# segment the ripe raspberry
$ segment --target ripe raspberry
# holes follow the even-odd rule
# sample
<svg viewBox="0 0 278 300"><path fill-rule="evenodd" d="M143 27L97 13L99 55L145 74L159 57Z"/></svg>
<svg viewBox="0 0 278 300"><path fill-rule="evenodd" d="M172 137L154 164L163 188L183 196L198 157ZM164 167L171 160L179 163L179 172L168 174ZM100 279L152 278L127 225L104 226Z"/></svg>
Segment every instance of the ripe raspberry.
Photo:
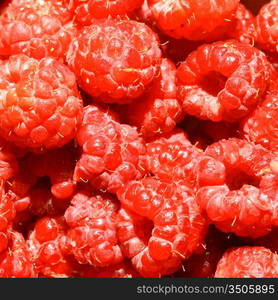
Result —
<svg viewBox="0 0 278 300"><path fill-rule="evenodd" d="M277 224L276 216L277 214L277 197L270 186L264 182L264 177L271 175L271 169L270 165L274 156L264 148L245 141L233 138L235 139L224 140L209 146L206 151L206 154L218 159L226 166L226 176L228 185L222 185L202 187L198 192L197 197L197 201L212 223L216 225L219 229L225 232L233 232L240 236L258 237L266 234L271 231L272 226ZM245 183L251 181L251 185Z"/></svg>
<svg viewBox="0 0 278 300"><path fill-rule="evenodd" d="M5 141L0 139L0 182L6 181L13 177L17 172L18 170L18 165L14 153L12 153L11 148Z"/></svg>
<svg viewBox="0 0 278 300"><path fill-rule="evenodd" d="M76 182L72 180L75 166L75 155L74 151L71 147L67 146L62 148L51 150L41 155L31 154L27 159L27 166L30 171L31 176L37 179L37 178L46 176L50 178L51 184L51 191L54 196L59 199L65 199L69 198L74 194L76 186Z"/></svg>
<svg viewBox="0 0 278 300"><path fill-rule="evenodd" d="M77 163L74 174L74 180L83 182L89 180L95 188L114 193L117 189L130 180L139 178L143 175L144 169L143 160L145 157L145 146L143 140L139 137L135 128L117 122L116 118L107 109L91 105L84 108L83 120L77 135L77 139L80 146L82 146L83 151L80 159Z"/></svg>
<svg viewBox="0 0 278 300"><path fill-rule="evenodd" d="M61 59L64 59L69 46L70 42L76 31L72 22L73 14L66 6L65 0L17 0L13 0L1 16L0 19L0 55L7 56L15 54L22 54L39 59L49 56Z"/></svg>
<svg viewBox="0 0 278 300"><path fill-rule="evenodd" d="M92 96L105 103L118 103L122 104L131 102L136 98L143 94L146 88L156 76L161 59L161 53L157 36L149 27L142 23L129 20L97 20L90 26L84 28L81 32L79 36L72 41L67 57L67 62L76 75L79 81L80 87Z"/></svg>
<svg viewBox="0 0 278 300"><path fill-rule="evenodd" d="M274 72L270 64L263 53L249 45L235 41L225 41L201 46L186 59L180 66L177 71L178 85L178 98L182 101L184 111L201 119L208 119L214 121L218 121L222 120L230 122L235 122L247 115L256 105L267 89Z"/></svg>
<svg viewBox="0 0 278 300"><path fill-rule="evenodd" d="M31 256L23 236L19 232L13 231L8 231L8 236L7 249L0 253L0 278L36 278L37 274L35 270L31 260Z"/></svg>
<svg viewBox="0 0 278 300"><path fill-rule="evenodd" d="M273 0L269 3L268 3L262 7L257 17L256 18L257 40L257 41L262 48L271 52L277 53L278 51L278 30L277 26L278 18L278 2L277 0Z"/></svg>
<svg viewBox="0 0 278 300"><path fill-rule="evenodd" d="M192 40L204 40L217 27L222 25L223 26L232 15L236 9L239 2L239 0L226 0L216 1L206 0L201 2L192 0L188 1L183 1L179 0L175 1L167 0L148 0L149 9L151 10L153 20L162 31L171 36L177 38L184 38Z"/></svg>
<svg viewBox="0 0 278 300"><path fill-rule="evenodd" d="M163 183L157 179L150 177L145 178L140 181L132 181L118 191L117 195L123 207L128 209L120 211L120 221L118 221L118 236L121 243L124 255L131 258L134 267L143 277L160 277L164 275L170 274L179 268L181 260L190 256L202 241L206 232L206 222L200 213L199 208L195 202L195 200L187 188L181 189L175 184L167 184ZM150 237L142 235L139 231L144 218L151 220L153 224Z"/></svg>
<svg viewBox="0 0 278 300"><path fill-rule="evenodd" d="M93 194L89 191L84 190L78 193L72 198L71 205L65 212L65 218L69 228L67 235L70 250L80 264L88 264L99 267L103 267L116 264L122 261L122 253L118 244L116 233L116 219L118 208L118 206L114 199L111 195L102 193Z"/></svg>
<svg viewBox="0 0 278 300"><path fill-rule="evenodd" d="M37 151L47 149L61 147L75 137L77 127L81 118L82 101L79 97L74 75L67 67L51 58L45 58L41 60L36 60L23 55L10 56L11 57L0 66L0 88L1 92L0 101L0 134L6 139L23 148L28 148L33 151Z"/></svg>
<svg viewBox="0 0 278 300"><path fill-rule="evenodd" d="M189 144L188 142L174 140L174 139L161 138L147 144L147 166L149 171L163 181L168 182L179 182L184 185L188 185L195 189L199 187L199 186L221 184L225 182L225 169L222 163L213 158L206 155L198 148Z"/></svg>
<svg viewBox="0 0 278 300"><path fill-rule="evenodd" d="M66 235L65 237L67 226L62 218L55 218L45 217L38 220L35 225L34 230L30 234L27 241L28 248L31 253L33 263L40 277L63 278L71 277L74 271L72 266L70 257L67 256L66 241Z"/></svg>
<svg viewBox="0 0 278 300"><path fill-rule="evenodd" d="M128 123L140 128L140 133L146 138L165 133L170 132L182 118L183 114L181 106L176 97L176 86L175 82L176 76L176 67L169 59L163 59L160 68L160 75L153 83L147 92L140 98L129 105L128 110Z"/></svg>
<svg viewBox="0 0 278 300"><path fill-rule="evenodd" d="M218 263L217 268L215 275L215 278L278 278L278 255L263 247L249 247L245 246L247 247L232 248L227 251Z"/></svg>
<svg viewBox="0 0 278 300"><path fill-rule="evenodd" d="M119 16L124 16L131 13L142 5L144 0L86 0L73 0L73 6L75 9L75 15L76 21L83 25L90 25L93 19L104 19Z"/></svg>
<svg viewBox="0 0 278 300"><path fill-rule="evenodd" d="M257 108L247 119L242 122L243 133L246 139L255 143L263 145L264 147L274 151L278 152L278 92L267 95L262 105Z"/></svg>

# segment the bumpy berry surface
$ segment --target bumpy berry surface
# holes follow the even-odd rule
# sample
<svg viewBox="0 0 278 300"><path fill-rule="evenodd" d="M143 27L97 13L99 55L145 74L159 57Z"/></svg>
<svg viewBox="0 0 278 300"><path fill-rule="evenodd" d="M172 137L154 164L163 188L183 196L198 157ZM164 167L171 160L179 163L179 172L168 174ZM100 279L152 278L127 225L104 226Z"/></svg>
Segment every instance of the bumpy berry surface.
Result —
<svg viewBox="0 0 278 300"><path fill-rule="evenodd" d="M34 229L30 234L27 241L28 248L31 253L31 258L40 277L63 278L72 277L74 272L72 260L67 253L66 242L66 231L67 227L63 218L58 218L42 217L36 223Z"/></svg>
<svg viewBox="0 0 278 300"><path fill-rule="evenodd" d="M178 83L178 97L183 104L184 111L201 119L209 119L213 121L218 121L223 120L231 122L237 121L248 114L256 105L261 99L261 97L268 88L274 72L271 67L264 54L250 45L230 40L232 41L218 42L201 46L191 54L187 58L180 66L177 73Z"/></svg>
<svg viewBox="0 0 278 300"><path fill-rule="evenodd" d="M131 103L128 108L128 119L129 123L140 128L140 133L146 138L169 132L175 127L177 122L181 120L183 113L182 108L176 97L176 67L169 59L163 59L160 68L160 74L158 78L154 79L154 81L147 92L140 98Z"/></svg>
<svg viewBox="0 0 278 300"><path fill-rule="evenodd" d="M1 16L0 19L0 55L7 56L15 54L22 54L39 59L48 56L64 59L70 42L76 31L72 22L73 14L66 6L66 0L17 0L13 0Z"/></svg>
<svg viewBox="0 0 278 300"><path fill-rule="evenodd" d="M262 105L257 108L242 124L244 136L249 140L257 144L260 144L269 149L273 151L278 152L278 92L276 93L271 93L267 95Z"/></svg>
<svg viewBox="0 0 278 300"><path fill-rule="evenodd" d="M20 233L15 231L9 230L8 233L8 237L7 246L6 250L0 253L0 278L36 278L38 275L33 265L31 258L31 254L28 249L27 245L24 238Z"/></svg>
<svg viewBox="0 0 278 300"><path fill-rule="evenodd" d="M77 163L74 174L74 179L83 182L89 179L93 186L99 189L107 190L110 192L114 192L124 184L133 179L140 178L144 172L145 145L143 140L138 135L136 128L124 124L120 124L114 116L108 109L90 105L84 109L83 120L78 132L77 137L78 142L83 150L81 157Z"/></svg>
<svg viewBox="0 0 278 300"><path fill-rule="evenodd" d="M278 256L276 253L272 253L269 249L262 247L240 247L238 248L232 248L226 252L220 261L219 261L215 275L216 278L278 278Z"/></svg>
<svg viewBox="0 0 278 300"><path fill-rule="evenodd" d="M18 169L18 164L16 160L16 158L14 154L11 150L10 145L8 145L5 141L0 139L0 181L5 181L9 179L15 175L17 173Z"/></svg>
<svg viewBox="0 0 278 300"><path fill-rule="evenodd" d="M51 58L45 58L38 60L22 55L16 55L11 57L0 66L0 89L1 93L0 100L0 135L10 141L23 148L29 148L35 151L46 149L61 147L75 137L77 126L80 122L81 118L82 101L79 97L77 89L74 75L66 66Z"/></svg>
<svg viewBox="0 0 278 300"><path fill-rule="evenodd" d="M79 35L72 42L67 57L67 62L76 75L81 88L85 90L90 95L99 99L99 101L107 103L128 103L142 94L157 74L159 65L161 60L161 52L156 34L145 24L129 20L108 20L97 20L90 26L84 28Z"/></svg>
<svg viewBox="0 0 278 300"><path fill-rule="evenodd" d="M233 232L241 236L247 236L256 237L264 235L271 231L272 226L277 224L277 195L273 191L273 181L276 177L271 168L274 158L273 154L264 148L243 140L237 139L231 139L227 140L223 140L208 147L206 151L206 154L218 159L225 165L226 169L227 185L222 185L202 187L198 192L197 199L200 206L206 213L209 219L220 229L225 232ZM264 176L275 176L270 180L266 180Z"/></svg>
<svg viewBox="0 0 278 300"><path fill-rule="evenodd" d="M278 49L278 25L277 27L278 19L278 1L276 0L272 0L271 2L262 7L256 19L257 41L262 48L272 52L277 53Z"/></svg>
<svg viewBox="0 0 278 300"><path fill-rule="evenodd" d="M119 263L123 258L121 250L118 244L116 233L116 218L118 209L118 205L115 200L111 195L102 193L93 194L89 191L81 191L74 196L71 202L71 206L65 211L65 218L69 228L67 235L70 251L75 257L80 264L88 264L99 267L105 267Z"/></svg>
<svg viewBox="0 0 278 300"><path fill-rule="evenodd" d="M77 22L83 25L90 25L93 19L103 19L108 17L111 18L111 17L124 16L132 13L136 9L137 9L142 5L144 0L86 0L73 0L72 3L75 10L75 18Z"/></svg>
<svg viewBox="0 0 278 300"><path fill-rule="evenodd" d="M199 208L190 192L187 188L181 189L175 184L166 184L155 178L145 178L140 181L131 181L123 188L118 191L117 195L124 208L128 209L120 212L121 219L118 223L118 234L120 242L123 244L123 253L132 260L134 267L141 275L146 277L157 276L159 277L171 273L180 266L181 260L191 255L203 240L206 229L206 222L200 213ZM149 238L140 236L136 227L141 228L140 223L144 222L144 218L153 221L153 227Z"/></svg>
<svg viewBox="0 0 278 300"><path fill-rule="evenodd" d="M167 34L176 38L185 38L193 40L203 40L217 27L225 24L237 7L239 0L234 0L216 1L206 0L201 2L192 0L188 1L183 1L179 0L175 1L167 0L148 0L148 5L152 14L151 18L156 22L157 26Z"/></svg>

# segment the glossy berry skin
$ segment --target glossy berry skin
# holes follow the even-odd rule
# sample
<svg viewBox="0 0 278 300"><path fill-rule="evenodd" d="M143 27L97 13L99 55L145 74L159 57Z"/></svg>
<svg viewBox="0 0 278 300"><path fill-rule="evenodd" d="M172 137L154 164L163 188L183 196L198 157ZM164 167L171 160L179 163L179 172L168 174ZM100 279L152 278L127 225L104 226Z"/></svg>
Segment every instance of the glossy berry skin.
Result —
<svg viewBox="0 0 278 300"><path fill-rule="evenodd" d="M216 1L206 0L201 2L192 0L188 1L176 0L178 1L164 0L148 0L148 5L151 12L151 18L164 33L176 38L185 38L191 40L205 40L216 27L225 25L231 17L233 12L235 11L239 2L238 0L226 0Z"/></svg>
<svg viewBox="0 0 278 300"><path fill-rule="evenodd" d="M74 180L81 182L90 181L95 188L114 193L119 188L130 180L142 177L144 173L145 147L144 141L138 135L136 128L118 122L116 117L106 108L91 105L84 108L83 119L77 135L77 140L83 151L81 156L75 167L74 176Z"/></svg>
<svg viewBox="0 0 278 300"><path fill-rule="evenodd" d="M82 101L79 97L74 75L66 66L52 58L45 58L38 60L22 55L16 55L11 57L0 66L0 88L1 92L0 101L0 135L4 138L12 142L22 148L27 148L33 151L40 151L48 149L61 147L75 137L78 125L81 119Z"/></svg>
<svg viewBox="0 0 278 300"><path fill-rule="evenodd" d="M0 278L34 278L39 277L34 267L31 259L31 255L29 251L24 238L21 233L14 231L10 230L8 233L8 240L7 249L0 253Z"/></svg>
<svg viewBox="0 0 278 300"><path fill-rule="evenodd" d="M90 25L94 19L102 19L121 16L125 16L130 14L137 9L143 4L143 0L96 0L73 0L72 3L75 10L75 20L79 23L83 25Z"/></svg>
<svg viewBox="0 0 278 300"><path fill-rule="evenodd" d="M183 116L183 111L181 106L176 97L176 66L168 59L163 59L160 68L160 73L159 77L155 79L147 92L140 98L136 100L128 106L128 110L127 111L129 124L139 127L143 137L147 138L166 133L171 131L182 118Z"/></svg>
<svg viewBox="0 0 278 300"><path fill-rule="evenodd" d="M151 177L147 177L139 181L131 181L123 188L118 191L117 195L123 207L128 210L119 212L121 217L118 223L118 233L119 239L123 246L123 254L131 259L134 267L143 277L160 277L171 273L179 268L181 260L189 257L200 244L206 232L206 222L200 213L199 209L191 192L186 187L179 189L176 184L166 184L157 179ZM138 235L136 227L140 228L140 222L144 224L144 218L153 221L153 227L149 238Z"/></svg>
<svg viewBox="0 0 278 300"><path fill-rule="evenodd" d="M266 148L275 152L278 152L278 92L274 93L274 92L267 95L262 105L256 108L255 111L242 122L242 130L245 138L257 144L260 144Z"/></svg>
<svg viewBox="0 0 278 300"><path fill-rule="evenodd" d="M249 247L245 246L247 247L232 248L227 251L223 256L217 265L217 269L215 274L215 278L278 278L278 255L272 252L268 249L263 247Z"/></svg>
<svg viewBox="0 0 278 300"><path fill-rule="evenodd" d="M129 20L96 20L91 26L85 27L77 37L72 42L67 57L67 61L70 67L77 76L80 87L93 97L97 98L99 102L123 104L132 102L136 98L143 94L146 88L153 80L157 74L159 65L161 60L161 52L156 34L145 24Z"/></svg>
<svg viewBox="0 0 278 300"><path fill-rule="evenodd" d="M208 147L206 151L206 154L216 158L224 163L226 170L227 184L221 185L203 187L198 191L197 200L201 208L207 215L210 221L214 224L221 230L225 232L233 232L240 236L247 236L255 238L267 234L277 222L277 195L273 190L273 181L276 177L271 168L274 157L272 153L260 146L256 146L249 142L234 138L235 139L223 140ZM274 178L266 179L266 176L274 176Z"/></svg>
<svg viewBox="0 0 278 300"><path fill-rule="evenodd" d="M268 51L272 52L277 53L278 49L278 42L277 44L278 36L278 30L277 26L278 18L278 0L273 0L268 3L262 7L259 13L256 18L257 42L262 48Z"/></svg>
<svg viewBox="0 0 278 300"><path fill-rule="evenodd" d="M54 57L58 59L64 60L69 45L72 38L75 34L76 30L72 22L73 14L66 6L66 0L49 0L13 0L1 16L0 19L0 55L7 56L18 54L22 54L39 59L48 56Z"/></svg>
<svg viewBox="0 0 278 300"><path fill-rule="evenodd" d="M194 189L198 189L199 186L221 184L225 182L225 169L222 163L215 159L204 154L198 147L191 145L189 141L184 141L181 139L177 140L169 135L168 137L162 137L147 144L147 167L150 173L151 173L158 177L161 181L170 182L175 181L188 186Z"/></svg>
<svg viewBox="0 0 278 300"><path fill-rule="evenodd" d="M116 264L122 261L123 258L121 250L118 244L116 233L116 217L118 209L118 205L115 200L111 195L102 193L93 194L89 191L81 191L72 198L71 205L65 212L65 219L69 227L67 234L68 242L70 251L79 263L84 264L89 264L98 267L104 267Z"/></svg>
<svg viewBox="0 0 278 300"><path fill-rule="evenodd" d="M34 230L30 232L27 242L28 248L31 253L32 260L37 272L39 273L39 277L58 278L67 278L73 276L74 269L73 268L72 258L68 255L66 241L66 236L65 236L67 228L66 224L63 218L55 217L57 218L44 217L37 220L35 224Z"/></svg>
<svg viewBox="0 0 278 300"><path fill-rule="evenodd" d="M180 66L177 73L178 85L178 97L182 102L184 111L189 114L201 119L208 119L214 121L222 121L235 122L247 115L256 105L267 90L274 72L263 53L249 45L235 41L230 40L223 42L216 42L212 44L203 45L187 57L187 59Z"/></svg>

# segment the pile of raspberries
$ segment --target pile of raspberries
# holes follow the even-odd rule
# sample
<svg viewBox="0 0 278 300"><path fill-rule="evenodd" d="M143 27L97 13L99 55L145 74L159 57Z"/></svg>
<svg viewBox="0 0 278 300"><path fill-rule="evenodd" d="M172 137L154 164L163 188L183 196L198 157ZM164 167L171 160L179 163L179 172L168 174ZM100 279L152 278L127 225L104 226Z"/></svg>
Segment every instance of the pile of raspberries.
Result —
<svg viewBox="0 0 278 300"><path fill-rule="evenodd" d="M278 0L201 0L7 0L0 3L0 278L101 278L176 277L223 278L278 277Z"/></svg>

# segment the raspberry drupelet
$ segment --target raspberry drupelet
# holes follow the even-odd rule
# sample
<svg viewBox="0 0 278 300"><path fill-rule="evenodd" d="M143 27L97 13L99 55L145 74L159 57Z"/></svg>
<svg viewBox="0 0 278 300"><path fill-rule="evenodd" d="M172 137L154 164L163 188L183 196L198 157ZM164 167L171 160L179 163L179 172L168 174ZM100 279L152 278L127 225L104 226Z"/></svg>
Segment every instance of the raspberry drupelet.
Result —
<svg viewBox="0 0 278 300"><path fill-rule="evenodd" d="M112 195L103 193L93 193L87 189L79 192L72 198L71 205L65 212L65 219L69 227L67 234L69 250L80 264L89 264L98 267L104 267L114 265L122 261L123 259L122 253L118 243L116 232L116 219L119 206L115 199Z"/></svg>
<svg viewBox="0 0 278 300"><path fill-rule="evenodd" d="M186 1L178 0L174 1L170 0L148 0L148 6L151 11L151 15L150 17L164 33L176 38L185 38L191 40L204 40L209 37L212 31L219 26L223 26L230 21L229 20L237 8L239 0L213 0L198 1L192 0Z"/></svg>
<svg viewBox="0 0 278 300"><path fill-rule="evenodd" d="M76 38L72 41L67 57L67 61L70 67L76 75L80 86L85 91L100 102L125 104L130 102L142 95L146 88L154 79L158 72L161 59L161 53L158 38L154 32L145 24L130 20L108 19L106 20L95 20L91 26L85 27Z"/></svg>
<svg viewBox="0 0 278 300"><path fill-rule="evenodd" d="M39 59L48 56L54 57L58 59L64 60L72 37L77 33L72 21L73 12L69 10L65 4L67 0L12 0L10 4L0 18L0 55L7 56L15 54L22 54Z"/></svg>
<svg viewBox="0 0 278 300"><path fill-rule="evenodd" d="M143 4L143 0L73 0L72 3L75 10L75 20L79 23L83 25L90 25L93 19L103 19L107 18L130 15L133 11L137 9Z"/></svg>
<svg viewBox="0 0 278 300"><path fill-rule="evenodd" d="M148 138L165 133L170 132L183 117L183 111L181 106L176 97L176 85L175 81L176 77L176 66L168 59L163 59L160 68L160 73L159 77L155 79L149 89L141 98L137 99L129 105L127 111L129 124L139 127L143 137Z"/></svg>
<svg viewBox="0 0 278 300"><path fill-rule="evenodd" d="M84 108L83 119L82 123L78 131L77 140L82 149L82 153L80 158L76 165L74 173L74 180L81 182L89 180L94 187L98 189L114 193L117 189L130 180L142 177L145 171L145 144L142 138L139 137L136 128L131 126L119 123L116 116L106 108L91 105Z"/></svg>
<svg viewBox="0 0 278 300"><path fill-rule="evenodd" d="M118 191L117 195L123 207L119 214L120 221L118 221L118 236L121 243L124 255L130 258L135 269L144 277L160 277L164 275L171 274L179 268L182 260L190 256L201 244L206 233L207 224L199 209L191 192L188 188L179 186L175 184L170 184L164 183L157 179L151 177L147 177L139 181L131 181L124 187ZM147 220L153 221L153 227L149 237L146 235L147 231L141 234L140 227L142 231L142 224L147 224Z"/></svg>
<svg viewBox="0 0 278 300"><path fill-rule="evenodd" d="M250 45L233 40L223 41L203 45L189 55L185 61L180 66L177 71L178 87L178 97L182 104L185 112L201 119L208 119L214 121L221 121L236 122L252 111L268 89L275 72L266 58L265 54Z"/></svg>
<svg viewBox="0 0 278 300"><path fill-rule="evenodd" d="M217 269L215 274L215 278L278 278L278 257L277 253L272 253L269 249L262 247L250 247L246 246L244 247L232 248L227 251L223 256L217 265Z"/></svg>
<svg viewBox="0 0 278 300"><path fill-rule="evenodd" d="M52 58L45 58L38 60L22 55L10 56L0 67L0 88L1 92L0 101L0 135L7 140L22 148L27 148L33 151L41 151L46 149L57 148L63 146L75 137L78 125L81 121L82 105L82 101L79 97L74 74L66 66Z"/></svg>
<svg viewBox="0 0 278 300"><path fill-rule="evenodd" d="M246 141L234 138L227 140L223 140L213 144L206 149L206 154L215 158L222 162L225 166L226 170L226 181L224 185L207 186L199 189L197 196L197 200L203 212L205 212L211 223L215 224L219 229L225 232L233 232L240 236L246 236L255 238L266 234L270 232L273 226L277 226L277 187L275 190L275 181L277 185L277 175L272 169L272 165L275 161L275 155L266 149L262 147Z"/></svg>

